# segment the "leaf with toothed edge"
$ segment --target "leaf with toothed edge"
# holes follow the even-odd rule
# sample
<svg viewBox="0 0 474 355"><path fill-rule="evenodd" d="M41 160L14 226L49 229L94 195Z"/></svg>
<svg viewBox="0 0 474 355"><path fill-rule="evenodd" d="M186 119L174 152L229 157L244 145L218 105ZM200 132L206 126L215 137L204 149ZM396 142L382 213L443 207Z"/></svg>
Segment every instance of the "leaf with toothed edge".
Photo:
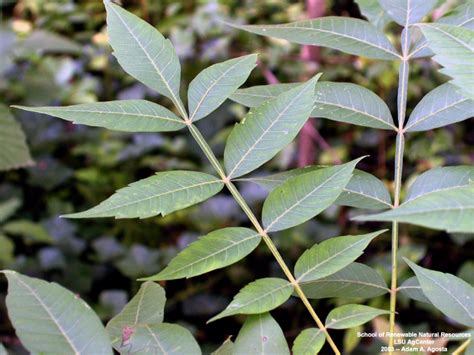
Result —
<svg viewBox="0 0 474 355"><path fill-rule="evenodd" d="M164 270L157 274L141 280L168 280L193 277L220 268L233 264L249 254L257 247L261 240L261 236L255 231L247 228L235 227L230 227L214 231L200 238L188 246L175 257Z"/></svg>
<svg viewBox="0 0 474 355"><path fill-rule="evenodd" d="M462 279L451 274L427 269L419 266L404 257L405 261L415 273L424 294L434 306L447 316L462 324L470 327L474 327L474 288Z"/></svg>
<svg viewBox="0 0 474 355"><path fill-rule="evenodd" d="M159 132L176 131L186 126L184 121L167 109L157 104L144 100L120 100L116 101L90 103L61 107L36 107L12 106L16 108L27 111L45 114L64 119L78 124L82 124L97 127L103 127L113 130L129 132Z"/></svg>
<svg viewBox="0 0 474 355"><path fill-rule="evenodd" d="M229 178L236 178L252 171L271 159L282 149L292 141L309 117L312 107L313 96L315 85L321 74L319 74L307 82L279 95L273 100L268 101L247 113L241 122L234 127L227 140L224 153L224 164Z"/></svg>
<svg viewBox="0 0 474 355"><path fill-rule="evenodd" d="M242 288L225 310L220 313L209 320L208 323L212 322L225 317L237 314L257 314L267 312L276 308L288 300L293 292L293 286L286 280L275 278L263 278L252 282Z"/></svg>
<svg viewBox="0 0 474 355"><path fill-rule="evenodd" d="M104 1L107 13L107 31L110 43L113 49L113 53L124 70L142 83L171 99L179 107L183 107L179 94L181 70L179 60L171 42L163 37L159 31L145 21L136 16L110 1Z"/></svg>
<svg viewBox="0 0 474 355"><path fill-rule="evenodd" d="M243 25L231 24L231 26L250 32L258 34L287 40L294 43L327 47L335 49L351 54L358 55L370 58L386 60L394 60L399 58L399 54L383 33L369 22L354 18L329 16L316 19L307 20L284 24L274 25Z"/></svg>
<svg viewBox="0 0 474 355"><path fill-rule="evenodd" d="M273 190L264 202L262 213L262 219L265 229L269 232L283 230L301 224L312 218L333 204L341 193L352 177L352 173L356 165L362 158L359 158L343 165L320 169L290 178L281 185Z"/></svg>
<svg viewBox="0 0 474 355"><path fill-rule="evenodd" d="M365 249L373 239L388 230L383 230L375 232L361 235L354 235L342 236L328 239L314 246L303 253L296 263L295 268L295 276L298 282L307 282L320 279L335 273L352 263L356 259L362 255Z"/></svg>
<svg viewBox="0 0 474 355"><path fill-rule="evenodd" d="M157 173L153 176L135 182L126 187L119 190L113 195L95 207L86 211L82 212L65 215L62 217L71 218L114 217L117 218L146 218L155 216L160 214L164 216L174 211L182 209L203 201L216 194L222 189L224 185L222 181L216 177L208 174L198 172L186 171L169 171Z"/></svg>
<svg viewBox="0 0 474 355"><path fill-rule="evenodd" d="M196 121L208 115L216 109L237 89L246 81L251 72L256 67L257 54L252 54L225 61L221 63L215 64L205 69L201 72L191 81L188 91L189 113L191 121Z"/></svg>

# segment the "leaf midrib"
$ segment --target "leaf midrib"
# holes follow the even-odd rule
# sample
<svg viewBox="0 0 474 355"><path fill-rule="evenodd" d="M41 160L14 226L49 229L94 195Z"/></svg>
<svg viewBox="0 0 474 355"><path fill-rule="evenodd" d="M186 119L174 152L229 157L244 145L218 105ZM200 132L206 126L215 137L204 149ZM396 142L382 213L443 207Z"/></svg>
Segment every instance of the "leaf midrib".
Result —
<svg viewBox="0 0 474 355"><path fill-rule="evenodd" d="M421 118L416 119L412 124L406 126L404 130L409 130L410 128L418 125L425 121L431 117L451 108L457 105L469 100L468 98L464 98L454 102L447 106L445 106L435 111L420 117Z"/></svg>

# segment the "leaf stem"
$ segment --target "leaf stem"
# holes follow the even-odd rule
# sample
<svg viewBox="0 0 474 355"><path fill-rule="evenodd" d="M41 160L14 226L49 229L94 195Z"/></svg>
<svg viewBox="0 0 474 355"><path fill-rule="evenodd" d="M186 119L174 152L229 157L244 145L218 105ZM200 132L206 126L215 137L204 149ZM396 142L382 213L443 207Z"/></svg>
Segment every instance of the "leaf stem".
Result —
<svg viewBox="0 0 474 355"><path fill-rule="evenodd" d="M409 72L409 63L408 59L409 45L409 33L407 24L402 32L401 45L403 55L399 70L399 79L397 100L398 122L398 126L396 142L394 178L394 199L393 208L397 208L400 203L400 194L402 182L403 163L404 151L405 147L404 126L406 114L407 98L407 92ZM390 305L389 328L390 335L389 340L389 353L393 354L394 339L396 310L397 295L398 289L397 285L398 271L398 256L399 234L399 226L398 222L392 222L391 259L391 264L392 268L391 273Z"/></svg>
<svg viewBox="0 0 474 355"><path fill-rule="evenodd" d="M473 339L468 339L462 343L458 348L454 350L452 354L455 355L460 355L464 352L463 351L467 349L467 348L470 344L472 340Z"/></svg>
<svg viewBox="0 0 474 355"><path fill-rule="evenodd" d="M341 354L326 328L316 313L314 309L295 278L283 259L275 245L269 236L265 231L237 188L227 177L221 165L197 127L191 124L188 127L192 135L206 156L225 184L236 201L242 209L258 232L281 268L285 275L293 286L296 292L309 312L319 328L324 333L329 344L336 355L340 355Z"/></svg>

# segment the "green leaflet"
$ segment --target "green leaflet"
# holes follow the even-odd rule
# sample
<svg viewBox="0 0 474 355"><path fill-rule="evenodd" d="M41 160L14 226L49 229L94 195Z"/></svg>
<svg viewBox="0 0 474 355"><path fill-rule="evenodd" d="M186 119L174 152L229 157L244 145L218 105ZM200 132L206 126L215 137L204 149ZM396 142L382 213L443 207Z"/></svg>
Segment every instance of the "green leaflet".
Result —
<svg viewBox="0 0 474 355"><path fill-rule="evenodd" d="M352 236L351 235L332 238L322 242L305 251L298 260L295 266L295 276L298 282L307 282L323 278L336 272L342 269L351 263L361 255L372 239L373 239L387 230L379 231L367 234Z"/></svg>
<svg viewBox="0 0 474 355"><path fill-rule="evenodd" d="M428 228L444 230L451 232L464 232L468 233L474 231L474 183L468 186L454 187L428 193L420 196L412 200L405 202L398 207L389 211L371 215L358 216L353 220L364 221L395 221L423 226Z"/></svg>
<svg viewBox="0 0 474 355"><path fill-rule="evenodd" d="M211 355L233 355L234 353L234 343L230 340L230 336L229 338L225 340L221 346L213 352L212 351Z"/></svg>
<svg viewBox="0 0 474 355"><path fill-rule="evenodd" d="M334 309L329 313L326 319L325 326L331 329L345 329L354 327L365 323L380 315L384 314L388 314L391 312L389 311L375 308L363 305L353 304L349 304Z"/></svg>
<svg viewBox="0 0 474 355"><path fill-rule="evenodd" d="M226 309L209 320L208 323L231 315L240 314L257 314L267 312L276 308L288 300L293 292L293 286L286 280L275 278L263 278L250 283L240 290Z"/></svg>
<svg viewBox="0 0 474 355"><path fill-rule="evenodd" d="M234 227L230 227L214 231L200 238L188 246L175 257L164 270L153 276L143 279L144 280L168 280L193 277L220 268L233 264L249 254L257 247L261 240L261 236L253 230L246 228Z"/></svg>
<svg viewBox="0 0 474 355"><path fill-rule="evenodd" d="M21 201L17 198L14 197L0 203L0 223L4 222L6 220L12 216L18 209L21 205Z"/></svg>
<svg viewBox="0 0 474 355"><path fill-rule="evenodd" d="M95 353L104 354L113 354L109 338L100 320L88 305L74 294L57 284L25 276L12 271L3 271L8 280L8 291L6 302L9 316L19 338L26 349L32 353L58 354L62 353L87 354Z"/></svg>
<svg viewBox="0 0 474 355"><path fill-rule="evenodd" d="M349 123L368 127L392 130L396 128L394 124L390 111L385 103L381 98L371 91L359 85L348 83L342 83L323 81L318 83L315 90L314 108L310 116L327 118L336 121ZM296 84L275 84L269 85L256 86L237 90L231 97L231 99L243 105L250 107L255 107L275 97L286 90L293 88Z"/></svg>
<svg viewBox="0 0 474 355"><path fill-rule="evenodd" d="M419 283L416 277L414 277L416 276L409 278L402 283L398 288L399 292L409 298L418 301L426 303L431 303L428 298L427 298L423 292Z"/></svg>
<svg viewBox="0 0 474 355"><path fill-rule="evenodd" d="M302 331L296 338L293 345L292 349L293 355L311 355L318 354L325 342L325 335L320 329L316 328L309 328Z"/></svg>
<svg viewBox="0 0 474 355"><path fill-rule="evenodd" d="M267 355L291 355L284 335L279 325L269 313L263 313L249 316L242 327L234 343L234 355L241 355L256 354Z"/></svg>
<svg viewBox="0 0 474 355"><path fill-rule="evenodd" d="M433 59L444 67L441 72L453 78L451 83L455 85L460 89L464 96L472 100L474 99L474 31L468 28L442 24L424 24L419 26L428 43L429 48L436 54Z"/></svg>
<svg viewBox="0 0 474 355"><path fill-rule="evenodd" d="M179 96L180 79L181 71L179 60L173 47L170 41L166 39L152 26L145 21L109 1L104 1L107 12L107 23L109 40L115 55L122 68L128 73L149 87L172 100L179 109L183 111L183 105Z"/></svg>
<svg viewBox="0 0 474 355"><path fill-rule="evenodd" d="M223 187L222 181L211 175L199 172L185 171L169 171L167 172L160 172L155 175L133 183L126 187L119 190L112 196L95 207L86 211L72 214L65 215L64 217L73 218L109 217L122 218L146 218L158 215L165 215L177 210L185 208L205 200L219 192Z"/></svg>
<svg viewBox="0 0 474 355"><path fill-rule="evenodd" d="M319 279L300 283L301 287L308 298L315 299L339 297L342 298L371 298L386 294L389 290L385 281L377 271L366 265L354 262L335 273Z"/></svg>
<svg viewBox="0 0 474 355"><path fill-rule="evenodd" d="M411 114L405 128L407 132L414 131L424 131L429 130L465 120L474 116L474 101L465 97L456 86L448 82L436 88L430 92L420 101Z"/></svg>
<svg viewBox="0 0 474 355"><path fill-rule="evenodd" d="M237 28L261 35L284 39L295 43L308 45L323 46L339 50L347 53L376 59L389 60L393 60L399 58L397 51L381 31L368 22L354 18L340 17L325 17L321 18L277 25L231 25Z"/></svg>
<svg viewBox="0 0 474 355"><path fill-rule="evenodd" d="M379 0L379 3L389 16L401 26L406 26L420 22L422 18L428 14L437 4L437 0L425 0L421 1L405 0Z"/></svg>
<svg viewBox="0 0 474 355"><path fill-rule="evenodd" d="M257 54L250 54L252 55L243 56L210 66L198 74L189 85L188 95L190 121L196 121L208 115L216 109L237 89L246 81L251 72L256 67Z"/></svg>
<svg viewBox="0 0 474 355"><path fill-rule="evenodd" d="M290 178L281 185L273 190L265 200L262 213L263 224L266 230L272 232L286 229L300 224L312 218L334 203L349 181L355 166L362 158L359 158L343 165L321 169Z"/></svg>
<svg viewBox="0 0 474 355"><path fill-rule="evenodd" d="M28 147L26 143L26 138L21 128L20 124L16 122L16 121L6 106L0 104L0 171L14 169L31 165L33 164Z"/></svg>
<svg viewBox="0 0 474 355"><path fill-rule="evenodd" d="M474 4L470 4L469 2L465 2L467 3L461 4L443 16L434 23L454 25L467 28L474 29ZM428 44L423 36L416 36L420 38L416 41L410 54L410 58L419 58L433 55L433 52L429 49ZM420 32L416 27L411 28L419 32Z"/></svg>
<svg viewBox="0 0 474 355"><path fill-rule="evenodd" d="M371 91L359 85L348 83L322 82L316 87L315 108L311 116L327 118L336 121L344 122L362 126L376 128L392 130L396 129L389 109L383 100L377 95Z"/></svg>
<svg viewBox="0 0 474 355"><path fill-rule="evenodd" d="M144 100L117 100L119 101L102 102L82 104L62 107L35 107L13 106L26 111L46 114L64 119L79 124L83 124L96 127L103 127L113 130L131 132L156 132L175 131L185 127L184 121L167 109L157 104Z"/></svg>
<svg viewBox="0 0 474 355"><path fill-rule="evenodd" d="M384 183L374 176L358 169L354 169L353 175L335 202L336 204L341 205L367 209L386 209L391 207L391 197ZM294 169L280 173L264 176L260 176L238 179L241 181L249 181L255 183L269 191L271 191L290 178L296 176L327 167L328 166L310 166L308 167Z"/></svg>
<svg viewBox="0 0 474 355"><path fill-rule="evenodd" d="M468 187L472 181L474 181L474 166L451 166L449 167L439 167L429 170L418 176L408 190L405 202L411 201L431 193L435 193L444 190L460 187Z"/></svg>
<svg viewBox="0 0 474 355"><path fill-rule="evenodd" d="M183 327L175 324L163 323L159 324L146 324L137 326L134 331L129 340L132 345L127 348L127 352L123 353L144 354L169 355L200 355L201 351L198 344L190 332L190 331Z"/></svg>
<svg viewBox="0 0 474 355"><path fill-rule="evenodd" d="M2 229L5 232L11 235L21 236L24 240L26 244L39 243L45 243L49 244L53 243L53 239L41 224L35 223L31 221L27 220L15 220L5 224Z"/></svg>
<svg viewBox="0 0 474 355"><path fill-rule="evenodd" d="M419 266L405 258L404 259L416 275L424 294L434 306L447 316L469 327L474 327L474 302L471 301L474 299L474 288L466 282L459 278L451 274L430 270Z"/></svg>
<svg viewBox="0 0 474 355"><path fill-rule="evenodd" d="M138 292L124 308L121 312L109 321L106 328L110 337L112 344L117 351L123 350L121 348L123 337L123 331L126 327L131 331L140 325L149 324L159 324L163 322L164 309L166 300L165 292L161 286L153 282L144 282L141 286Z"/></svg>
<svg viewBox="0 0 474 355"><path fill-rule="evenodd" d="M281 94L273 100L264 103L260 106L249 111L241 122L234 127L227 140L224 155L224 164L229 178L236 178L254 170L272 158L282 149L293 140L308 118L312 108L312 100L315 85L320 76L320 73L306 83Z"/></svg>
<svg viewBox="0 0 474 355"><path fill-rule="evenodd" d="M370 22L380 30L384 29L386 25L392 21L390 17L386 14L384 10L381 6L378 0L355 0L363 16L367 18Z"/></svg>

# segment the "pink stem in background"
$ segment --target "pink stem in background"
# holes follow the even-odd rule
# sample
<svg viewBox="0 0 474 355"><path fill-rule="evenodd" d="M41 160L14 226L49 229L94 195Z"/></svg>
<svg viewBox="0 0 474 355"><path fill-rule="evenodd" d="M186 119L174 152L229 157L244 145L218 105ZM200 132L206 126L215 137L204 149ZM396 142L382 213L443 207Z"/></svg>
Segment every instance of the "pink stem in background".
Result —
<svg viewBox="0 0 474 355"><path fill-rule="evenodd" d="M314 119L309 119L305 124L300 132L298 144L298 157L297 166L302 167L313 164L315 161L316 152L315 141L319 144L322 149L326 149L321 145L322 141L328 147L327 142L321 137L314 124ZM307 18L315 18L324 16L325 10L325 0L306 0L307 14ZM306 62L312 62L319 65L320 57L320 48L315 46L308 46L303 46L299 57ZM316 137L322 138L318 140Z"/></svg>

